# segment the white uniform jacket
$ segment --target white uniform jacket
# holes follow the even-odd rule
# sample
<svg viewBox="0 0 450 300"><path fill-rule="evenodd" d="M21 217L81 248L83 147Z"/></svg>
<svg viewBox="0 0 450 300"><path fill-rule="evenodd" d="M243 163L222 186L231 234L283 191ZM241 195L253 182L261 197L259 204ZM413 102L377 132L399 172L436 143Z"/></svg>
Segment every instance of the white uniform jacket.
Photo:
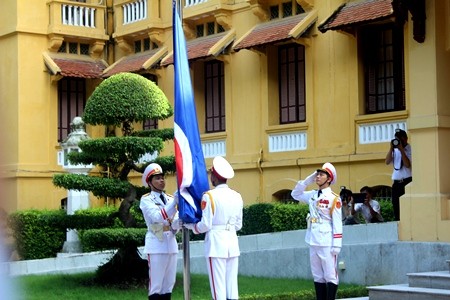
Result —
<svg viewBox="0 0 450 300"><path fill-rule="evenodd" d="M240 251L236 231L239 231L242 227L243 201L241 195L237 192L229 188L227 184L221 184L205 193L202 198L202 220L196 224L194 229L195 233L206 233L204 244L205 246L205 257L211 257L226 258L240 256Z"/></svg>
<svg viewBox="0 0 450 300"><path fill-rule="evenodd" d="M308 224L307 232L305 237L305 241L312 246L321 246L342 247L342 213L341 209L342 203L340 197L329 188L330 187L323 189L319 197L317 190L305 191L306 187L303 181L299 181L295 187L291 194L294 199L308 204L310 213L307 220Z"/></svg>
<svg viewBox="0 0 450 300"><path fill-rule="evenodd" d="M166 200L166 205L160 198L160 194L153 191L141 197L140 206L148 229L146 234L145 241L144 253L149 254L174 253L178 253L178 247L175 236L176 231L171 226L172 222L178 224L178 213L176 208L176 204L172 196L162 193Z"/></svg>

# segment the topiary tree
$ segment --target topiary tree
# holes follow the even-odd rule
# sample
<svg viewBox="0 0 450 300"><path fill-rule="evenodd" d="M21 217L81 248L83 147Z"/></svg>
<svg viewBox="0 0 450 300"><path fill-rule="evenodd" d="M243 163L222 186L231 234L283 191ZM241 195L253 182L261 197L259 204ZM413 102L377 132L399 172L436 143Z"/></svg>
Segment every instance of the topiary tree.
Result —
<svg viewBox="0 0 450 300"><path fill-rule="evenodd" d="M106 137L86 140L78 143L82 152L71 152L68 156L69 161L73 164L95 165L101 170L100 175L58 174L53 177L54 185L67 189L91 191L95 196L122 199L117 215L125 227L137 227L136 221L130 211L133 206L138 207L137 202L144 193L148 192L147 188L133 185L127 178L132 169L142 174L149 162L138 164L139 159L145 154L163 150L165 140L173 139L173 129L169 129L142 131L135 131L133 124L151 119L163 120L173 115L173 109L164 94L157 85L140 75L129 73L120 73L110 77L102 82L88 99L83 116L84 123L95 125L105 125L107 129ZM128 274L125 270L133 270L129 264L130 260L136 262L142 261L137 256L137 245L131 245L120 248L110 262L100 268L98 273L103 277L113 274L109 281L120 279L114 277ZM174 156L154 159L168 172L175 172ZM115 136L116 128L121 128L122 136ZM147 277L146 264L137 268L145 269L145 277ZM129 272L130 277L141 272Z"/></svg>

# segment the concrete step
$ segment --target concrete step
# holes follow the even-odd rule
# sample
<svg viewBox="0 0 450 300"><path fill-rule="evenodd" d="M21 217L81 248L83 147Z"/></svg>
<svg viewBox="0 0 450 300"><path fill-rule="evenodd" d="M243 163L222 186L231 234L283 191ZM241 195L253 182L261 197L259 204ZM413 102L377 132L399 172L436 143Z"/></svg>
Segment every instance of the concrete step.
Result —
<svg viewBox="0 0 450 300"><path fill-rule="evenodd" d="M409 285L411 287L421 287L425 288L444 289L450 290L450 272L446 271L438 271L434 272L409 273L407 273Z"/></svg>
<svg viewBox="0 0 450 300"><path fill-rule="evenodd" d="M357 297L353 298L344 298L338 300L369 300L369 297Z"/></svg>
<svg viewBox="0 0 450 300"><path fill-rule="evenodd" d="M369 300L384 300L388 299L403 300L450 300L450 290L446 289L437 289L417 287L411 287L406 284L399 284L397 285L374 286L368 287L369 291Z"/></svg>

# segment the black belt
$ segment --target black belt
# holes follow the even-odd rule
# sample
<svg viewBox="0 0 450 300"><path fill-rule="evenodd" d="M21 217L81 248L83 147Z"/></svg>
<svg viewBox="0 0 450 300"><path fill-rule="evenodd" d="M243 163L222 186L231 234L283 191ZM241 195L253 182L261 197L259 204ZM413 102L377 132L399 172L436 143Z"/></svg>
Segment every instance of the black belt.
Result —
<svg viewBox="0 0 450 300"><path fill-rule="evenodd" d="M405 178L398 180L394 180L394 183L402 183L408 181L412 181L412 177L407 177L409 178Z"/></svg>

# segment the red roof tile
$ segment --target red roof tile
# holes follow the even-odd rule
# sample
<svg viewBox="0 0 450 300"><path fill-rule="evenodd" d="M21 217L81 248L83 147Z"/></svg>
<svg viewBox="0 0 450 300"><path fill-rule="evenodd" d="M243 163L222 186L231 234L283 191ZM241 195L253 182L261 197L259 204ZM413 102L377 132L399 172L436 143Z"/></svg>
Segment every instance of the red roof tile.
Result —
<svg viewBox="0 0 450 300"><path fill-rule="evenodd" d="M318 27L321 32L325 32L328 30L337 30L337 29L358 23L372 21L392 16L394 12L392 4L392 0L363 0L361 1L353 1L343 5L336 10L325 22Z"/></svg>
<svg viewBox="0 0 450 300"><path fill-rule="evenodd" d="M211 55L209 52L211 48L220 42L225 37L226 37L229 32L220 33L204 37L202 37L187 41L186 45L187 49L188 60L198 59L207 57ZM171 54L163 60L162 65L166 65L173 64L173 54ZM227 45L223 45L226 47ZM232 42L233 40L229 41Z"/></svg>
<svg viewBox="0 0 450 300"><path fill-rule="evenodd" d="M308 13L301 14L285 18L274 20L260 24L256 26L245 35L233 48L235 50L250 48L256 46L272 43L285 40L292 38L289 33L298 23L305 19Z"/></svg>
<svg viewBox="0 0 450 300"><path fill-rule="evenodd" d="M106 63L102 60L87 59L63 58L59 58L53 57L53 61L60 69L59 73L63 76L69 77L90 78L101 78L103 72L107 67Z"/></svg>
<svg viewBox="0 0 450 300"><path fill-rule="evenodd" d="M104 73L104 77L108 77L118 73L125 72L135 72L146 69L145 68L144 64L157 53L160 49L159 48L151 50L140 53L127 56L120 60L110 68ZM149 66L150 69L153 66Z"/></svg>

